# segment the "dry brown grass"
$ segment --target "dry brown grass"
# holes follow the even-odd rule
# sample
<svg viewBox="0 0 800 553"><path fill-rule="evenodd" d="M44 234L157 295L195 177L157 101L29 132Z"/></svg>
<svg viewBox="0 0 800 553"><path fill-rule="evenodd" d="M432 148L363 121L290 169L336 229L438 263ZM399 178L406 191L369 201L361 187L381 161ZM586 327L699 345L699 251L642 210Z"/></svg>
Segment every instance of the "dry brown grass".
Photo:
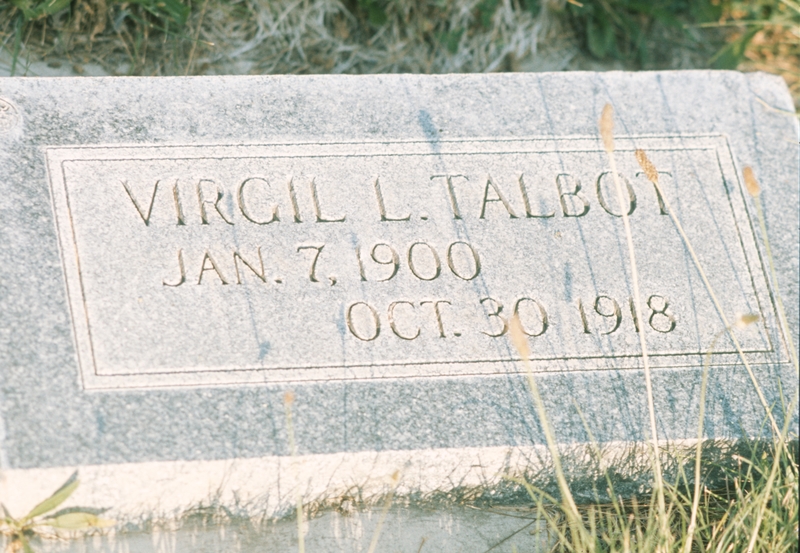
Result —
<svg viewBox="0 0 800 553"><path fill-rule="evenodd" d="M20 61L43 59L78 65L96 63L112 74L160 74L283 73L477 72L516 69L520 60L533 56L543 39L557 39L549 33L557 3L535 15L509 2L500 3L486 26L479 8L480 0L458 0L451 2L408 0L388 4L384 25L372 26L356 8L338 0L242 0L229 2L200 0L193 2L192 14L184 27L163 28L165 23L134 4L106 4L106 0L77 0L73 17L64 12L25 25L19 55ZM8 51L14 43L14 7L0 0L0 41Z"/></svg>
<svg viewBox="0 0 800 553"><path fill-rule="evenodd" d="M786 81L795 99L796 108L800 110L800 25L789 27L775 25L767 27L756 34L745 54L746 59L739 68L746 71L764 71L781 75Z"/></svg>
<svg viewBox="0 0 800 553"><path fill-rule="evenodd" d="M580 27L565 6L567 0L543 0L541 9L533 8L534 0L397 0L386 3L385 20L377 24L369 18L363 3L378 0L185 0L192 10L185 23L149 12L140 4L108 0L73 0L71 9L19 24L17 10L9 0L0 0L0 72L16 58L15 74L42 74L47 64L73 74L82 74L89 63L112 75L376 73L433 73L591 69L683 69L707 67L717 49L743 36L751 27L737 23L751 20L754 14L735 2L718 22L684 28L655 24L648 29L648 62L632 59L594 59L581 42ZM785 77L800 107L800 12L794 12L792 0L758 0L776 5L774 21L755 34L743 57L742 69L768 71Z"/></svg>

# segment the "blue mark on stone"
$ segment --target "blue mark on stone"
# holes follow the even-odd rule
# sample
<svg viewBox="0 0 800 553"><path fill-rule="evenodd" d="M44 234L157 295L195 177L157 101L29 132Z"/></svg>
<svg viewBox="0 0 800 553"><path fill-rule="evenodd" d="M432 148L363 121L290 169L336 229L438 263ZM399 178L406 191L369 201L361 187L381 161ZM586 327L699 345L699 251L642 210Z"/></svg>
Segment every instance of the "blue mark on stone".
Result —
<svg viewBox="0 0 800 553"><path fill-rule="evenodd" d="M105 432L105 420L101 412L97 411L95 412L96 419L97 431L99 435L103 435Z"/></svg>
<svg viewBox="0 0 800 553"><path fill-rule="evenodd" d="M567 302L572 302L572 292L573 294L572 285L572 280L571 267L568 261L565 265L564 283L565 295Z"/></svg>
<svg viewBox="0 0 800 553"><path fill-rule="evenodd" d="M337 314L335 322L338 330L341 336L344 337L346 336L347 332L345 321L344 310L346 306L342 305L341 308Z"/></svg>
<svg viewBox="0 0 800 553"><path fill-rule="evenodd" d="M433 121L430 114L424 109L419 111L417 116L418 122L425 137L434 153L439 153L439 131Z"/></svg>
<svg viewBox="0 0 800 553"><path fill-rule="evenodd" d="M259 346L259 360L263 360L267 355L271 349L271 345L269 341L263 341Z"/></svg>
<svg viewBox="0 0 800 553"><path fill-rule="evenodd" d="M430 115L427 111L423 109L418 112L418 121L427 139L431 141L436 141L438 138L438 132L434 124Z"/></svg>

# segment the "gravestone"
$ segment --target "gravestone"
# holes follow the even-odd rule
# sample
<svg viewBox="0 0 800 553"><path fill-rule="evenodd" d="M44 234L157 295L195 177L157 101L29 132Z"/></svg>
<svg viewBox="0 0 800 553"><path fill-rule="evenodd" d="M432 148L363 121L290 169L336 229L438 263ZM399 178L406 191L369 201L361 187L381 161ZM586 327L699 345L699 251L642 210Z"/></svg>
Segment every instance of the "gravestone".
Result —
<svg viewBox="0 0 800 553"><path fill-rule="evenodd" d="M567 451L595 440L621 465L629 452L643 449L649 432L640 332L649 351L660 441L688 445L696 438L700 383L705 353L711 351L705 439L730 441L764 433L766 411L669 211L680 221L730 323L740 314L758 314L759 321L735 332L764 396L781 424L780 395L798 387L776 305L779 289L794 342L798 344L798 128L784 81L765 74L700 72L386 76L3 79L0 84L0 460L3 502L18 512L47 495L77 466L83 475L76 502L112 507L117 518L168 514L213 501L257 513L280 513L296 500L385 493L399 470L398 493L421 494L496 484L506 474L548 474L542 427L531 401L520 356L509 339L509 318L516 313L531 348L531 366L559 443ZM626 198L621 206L597 124L604 104L614 105L616 160ZM755 208L741 177L746 165L759 177L777 277L773 283ZM629 214L641 288L642 316L636 314L622 210ZM643 149L658 170L660 189L647 179L634 154ZM291 455L284 397L291 392L297 456ZM629 467L626 478L636 486L651 479L647 463Z"/></svg>

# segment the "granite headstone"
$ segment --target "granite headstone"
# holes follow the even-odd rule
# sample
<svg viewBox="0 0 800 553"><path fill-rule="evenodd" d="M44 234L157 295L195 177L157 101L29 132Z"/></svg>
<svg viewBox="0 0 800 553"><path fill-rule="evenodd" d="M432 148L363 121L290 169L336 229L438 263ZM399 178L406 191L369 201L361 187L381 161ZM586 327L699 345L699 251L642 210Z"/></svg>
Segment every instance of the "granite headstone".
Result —
<svg viewBox="0 0 800 553"><path fill-rule="evenodd" d="M666 207L680 220L729 319L752 312L761 320L735 332L770 406L798 385L775 304L778 284L795 345L798 341L798 127L785 83L767 74L700 72L386 76L0 79L0 461L3 501L20 510L50 492L77 466L84 478L75 500L114 507L117 517L176 512L214 497L260 512L279 512L300 492L307 500L359 486L366 495L386 490L388 476L400 469L400 492L427 492L495 482L507 472L522 473L546 465L543 435L508 328L509 317L517 313L532 350L532 366L560 443L566 448L590 441L581 416L598 442L633 448L649 436L639 333L644 333L652 368L660 440L686 444L696 437L702 359L725 325ZM730 338L722 334L713 346L705 437L726 440L763 433L766 412ZM759 177L778 282L771 282L764 242L740 174L746 165ZM621 207L596 123L606 102L615 106L616 162L627 196ZM636 317L621 210L629 212L644 310ZM292 389L298 457L290 457L283 394ZM643 149L659 171L660 192L647 178L633 153Z"/></svg>

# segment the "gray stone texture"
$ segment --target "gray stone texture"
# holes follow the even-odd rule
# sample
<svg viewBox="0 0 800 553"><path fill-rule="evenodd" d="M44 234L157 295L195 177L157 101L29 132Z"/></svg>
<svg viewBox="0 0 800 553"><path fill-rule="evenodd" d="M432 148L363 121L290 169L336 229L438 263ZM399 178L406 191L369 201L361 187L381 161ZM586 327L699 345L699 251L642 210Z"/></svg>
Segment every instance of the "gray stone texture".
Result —
<svg viewBox="0 0 800 553"><path fill-rule="evenodd" d="M288 454L282 394L293 389L297 442L301 454L542 444L544 439L517 356L506 339L488 337L503 328L485 297L500 297L508 314L519 297L534 298L547 308L549 331L531 341L537 378L560 442L578 444L588 441L578 408L600 442L639 442L647 436L646 397L628 300L631 290L622 224L597 202L596 177L609 169L596 126L604 104L614 105L620 172L628 175L639 201L631 217L645 294L669 297L677 325L672 333L645 328L652 359L659 437L674 440L696 437L702 356L723 326L668 217L661 214L651 186L637 175L633 149L643 147L665 175L664 186L709 270L728 315L758 311L765 320L740 333L769 403L798 386L776 318L754 206L741 185L741 168L752 166L764 189L762 196L780 286L794 340L798 344L798 127L787 88L779 78L760 74L691 72L167 78L8 78L0 80L0 276L0 467L14 469L152 461L228 459ZM705 430L708 438L730 439L763 432L765 414L748 375L725 338L712 360ZM302 223L295 223L288 195L280 196L280 222L259 226L246 220L236 201L236 187L245 176L262 175L284 195L286 174L293 174ZM372 343L357 339L347 327L345 310L357 300L373 304L381 317L382 334ZM462 281L448 268L445 251L454 240L472 243L481 258L481 277ZM427 241L438 250L443 273L431 282L412 276L406 254L414 241ZM554 180L563 174L579 174L591 208L585 219L563 215L580 204L561 205ZM257 245L263 247L268 283L241 266L245 284L235 283L232 247L253 263ZM224 193L218 207L235 223L230 225L206 202L208 225L201 225L195 186L204 175L213 180L202 194ZM396 244L401 261L396 278L383 282L392 269L367 259L377 242ZM219 270L230 283L195 283L207 248L225 261ZM443 180L428 173L470 175L453 185L464 217L455 219ZM315 223L309 183L314 174L324 217L348 216L343 223ZM186 224L178 227L168 200L180 175ZM491 174L517 218L498 200L484 204L485 173ZM380 221L373 176L380 175L388 218L412 216L408 222ZM533 215L555 213L553 218L526 217L516 169L523 166ZM412 302L396 308L398 333L421 336L409 341L392 334L386 312L390 301ZM609 298L596 305L608 318L591 313L598 295L618 298L622 326L606 336L616 317ZM178 276L177 249L184 250L188 282L174 289L161 284ZM295 248L321 243L318 283L308 280L313 251ZM520 307L534 335L542 324L535 303ZM353 314L356 331L368 337L370 328L361 306ZM429 300L448 299L441 330ZM367 281L360 280L353 248L361 243ZM143 223L154 182L160 179L149 226ZM269 215L270 204L253 202L254 220ZM580 297L590 317L585 335L576 302ZM617 208L612 184L602 181L611 212ZM120 184L126 177L141 216ZM375 257L390 260L385 247Z"/></svg>

